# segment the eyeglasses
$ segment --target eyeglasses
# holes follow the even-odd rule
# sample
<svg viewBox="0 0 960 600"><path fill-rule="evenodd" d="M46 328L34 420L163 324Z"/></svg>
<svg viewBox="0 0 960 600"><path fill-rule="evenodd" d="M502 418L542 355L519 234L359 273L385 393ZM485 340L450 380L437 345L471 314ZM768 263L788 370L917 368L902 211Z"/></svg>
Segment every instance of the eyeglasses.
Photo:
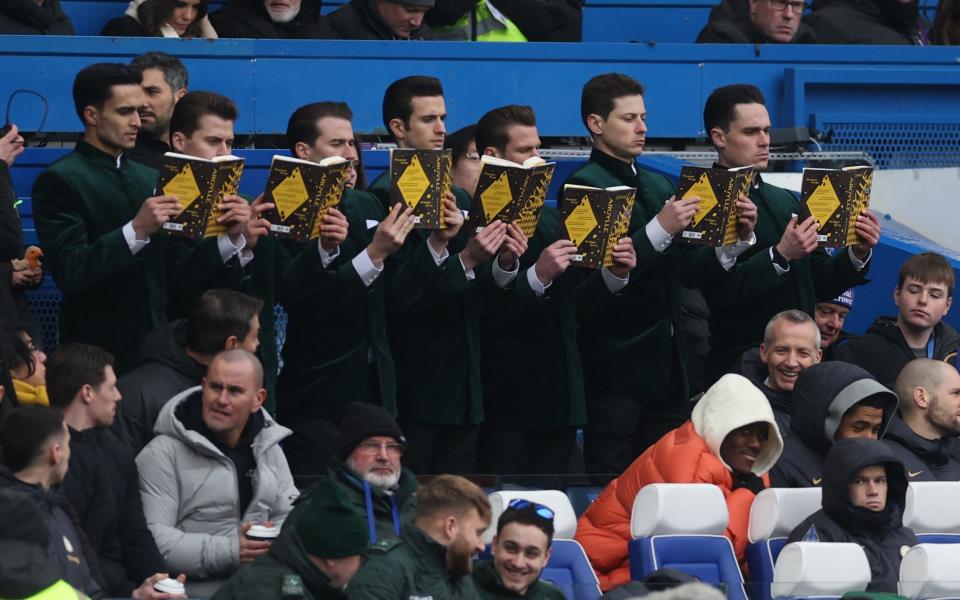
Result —
<svg viewBox="0 0 960 600"><path fill-rule="evenodd" d="M360 443L356 448L360 453L368 455L377 455L383 447L386 452L389 456L397 457L403 454L405 446L399 443L387 443L367 442L366 441Z"/></svg>
<svg viewBox="0 0 960 600"><path fill-rule="evenodd" d="M786 10L789 6L796 14L802 14L807 7L807 3L800 1L774 0L769 0L771 8L779 11Z"/></svg>
<svg viewBox="0 0 960 600"><path fill-rule="evenodd" d="M523 510L533 507L537 515L546 520L552 522L555 515L554 511L548 507L525 499L518 498L511 500L508 504L508 509Z"/></svg>

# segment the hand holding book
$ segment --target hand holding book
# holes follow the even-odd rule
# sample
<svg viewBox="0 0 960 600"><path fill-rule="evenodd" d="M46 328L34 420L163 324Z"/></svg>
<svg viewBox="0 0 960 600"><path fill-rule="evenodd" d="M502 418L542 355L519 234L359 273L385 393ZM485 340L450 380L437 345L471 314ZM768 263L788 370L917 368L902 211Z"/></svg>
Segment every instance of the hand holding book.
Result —
<svg viewBox="0 0 960 600"><path fill-rule="evenodd" d="M325 252L332 253L346 239L348 230L348 222L344 214L335 207L329 207L322 216L318 216L321 220L319 231L320 243Z"/></svg>
<svg viewBox="0 0 960 600"><path fill-rule="evenodd" d="M215 219L217 224L225 227L225 232L234 243L243 232L252 215L252 210L249 204L241 197L235 194L228 194L223 196L216 208L220 214Z"/></svg>
<svg viewBox="0 0 960 600"><path fill-rule="evenodd" d="M391 209L390 213L379 223L374 234L373 239L366 249L372 263L379 268L383 263L384 259L398 250L403 244L408 235L414 229L415 221L412 208L406 206L401 203L397 203Z"/></svg>
<svg viewBox="0 0 960 600"><path fill-rule="evenodd" d="M758 216L757 206L752 202L746 194L741 194L738 198L736 203L737 219L737 229L740 241L749 241L755 229Z"/></svg>
<svg viewBox="0 0 960 600"><path fill-rule="evenodd" d="M818 247L817 223L812 215L798 225L798 217L794 214L788 223L780 241L776 246L777 250L786 260L791 261L806 257Z"/></svg>
<svg viewBox="0 0 960 600"><path fill-rule="evenodd" d="M444 227L431 231L430 235L431 245L437 250L442 251L453 237L457 235L464 222L463 214L457 206L456 202L456 198L452 191L447 190L442 203L442 214Z"/></svg>
<svg viewBox="0 0 960 600"><path fill-rule="evenodd" d="M876 246L879 242L880 236L880 224L878 218L872 213L868 211L864 211L858 216L855 227L857 236L860 242L852 246L855 256L862 260L866 259L872 248Z"/></svg>
<svg viewBox="0 0 960 600"><path fill-rule="evenodd" d="M502 221L495 220L474 235L470 237L464 250L460 252L460 258L463 264L464 270L469 270L487 261L499 250L505 239L507 227Z"/></svg>
<svg viewBox="0 0 960 600"><path fill-rule="evenodd" d="M528 238L517 223L512 222L507 225L505 230L506 236L500 249L498 255L498 260L500 268L505 271L509 271L513 269L517 260L526 252L528 245Z"/></svg>
<svg viewBox="0 0 960 600"><path fill-rule="evenodd" d="M624 278L635 268L637 263L636 256L636 251L631 238L627 237L623 237L618 240L617 244L613 247L612 254L614 264L609 267L610 272L620 279Z"/></svg>
<svg viewBox="0 0 960 600"><path fill-rule="evenodd" d="M662 228L673 237L685 229L690 223L694 216L697 212L701 199L697 197L682 198L678 200L675 196L671 196L666 202L661 210L655 217Z"/></svg>
<svg viewBox="0 0 960 600"><path fill-rule="evenodd" d="M181 208L177 197L170 195L149 197L144 201L131 223L134 230L136 239L145 240L152 234L158 232L166 222L180 214Z"/></svg>
<svg viewBox="0 0 960 600"><path fill-rule="evenodd" d="M573 242L567 239L560 239L546 247L541 253L534 266L536 278L545 286L550 284L556 277L565 272L578 252L577 247Z"/></svg>
<svg viewBox="0 0 960 600"><path fill-rule="evenodd" d="M253 250L261 237L269 235L271 223L267 218L263 217L263 213L267 212L275 208L275 204L264 201L264 196L261 192L254 200L251 204L251 217L248 221L244 230L244 235L247 249Z"/></svg>

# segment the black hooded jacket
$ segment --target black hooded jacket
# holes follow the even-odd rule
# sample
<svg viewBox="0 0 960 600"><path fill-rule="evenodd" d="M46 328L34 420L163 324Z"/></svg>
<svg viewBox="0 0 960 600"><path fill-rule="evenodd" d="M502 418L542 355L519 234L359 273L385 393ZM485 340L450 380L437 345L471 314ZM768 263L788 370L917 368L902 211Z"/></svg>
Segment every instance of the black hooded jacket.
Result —
<svg viewBox="0 0 960 600"><path fill-rule="evenodd" d="M118 388L122 396L120 407L125 426L123 430L131 447L136 454L154 437L153 427L164 404L178 393L195 386L199 385L206 372L206 367L193 359L186 353L187 321L183 319L172 322L156 329L145 337L142 348L144 364L119 379Z"/></svg>
<svg viewBox="0 0 960 600"><path fill-rule="evenodd" d="M899 461L904 465L909 481L960 481L960 462L955 458L958 448L958 438L950 437L937 440L929 440L917 434L899 416L895 414L884 437L885 441Z"/></svg>
<svg viewBox="0 0 960 600"><path fill-rule="evenodd" d="M904 366L916 357L897 326L895 317L879 317L861 338L849 342L837 347L833 354L835 359L858 365L868 371L879 381L888 387L892 387ZM955 365L960 336L951 326L941 321L933 329L934 343L932 358L936 360L942 360Z"/></svg>
<svg viewBox="0 0 960 600"><path fill-rule="evenodd" d="M58 0L44 0L40 6L33 0L0 0L0 34L11 35L75 35L75 30L68 16L64 13Z"/></svg>
<svg viewBox="0 0 960 600"><path fill-rule="evenodd" d="M329 15L330 24L339 36L344 39L375 40L388 40L399 39L380 17L374 6L373 0L352 0ZM409 39L414 40L431 39L429 26L424 25L412 32Z"/></svg>
<svg viewBox="0 0 960 600"><path fill-rule="evenodd" d="M791 415L791 434L785 439L784 450L777 463L770 472L771 487L808 487L820 485L823 477L823 461L834 442L834 437L844 415L853 405L871 396L882 393L885 405L880 433L883 436L899 404L895 394L881 385L865 371L854 365L835 361L815 365L801 372L798 377L793 393L793 403Z"/></svg>
<svg viewBox="0 0 960 600"><path fill-rule="evenodd" d="M695 43L746 43L753 44L780 43L767 38L763 32L755 26L748 16L735 19L727 18L710 19L698 35ZM818 42L813 32L808 26L801 22L790 44L813 44Z"/></svg>
<svg viewBox="0 0 960 600"><path fill-rule="evenodd" d="M918 543L912 530L903 526L902 522L907 486L904 465L897 459L884 442L862 439L845 439L835 443L824 462L822 509L806 519L791 532L787 543L796 541L847 542L862 545L871 568L872 580L866 591L897 593L900 565L904 549ZM884 465L886 472L888 489L885 509L879 512L852 505L850 501L849 485L857 471L872 465Z"/></svg>
<svg viewBox="0 0 960 600"><path fill-rule="evenodd" d="M758 348L753 348L745 352L735 366L734 372L741 374L748 379L760 390L764 393L772 408L777 425L784 440L789 433L790 427L792 400L792 392L786 392L775 390L767 386L765 382L769 375L768 365L762 361Z"/></svg>
<svg viewBox="0 0 960 600"><path fill-rule="evenodd" d="M296 17L287 23L279 23L272 21L264 5L264 0L228 0L217 12L210 14L210 22L220 38L287 39L339 39L325 16L321 15L321 0L302 0L301 8Z"/></svg>
<svg viewBox="0 0 960 600"><path fill-rule="evenodd" d="M0 488L0 598L23 598L30 597L60 580L60 570L58 564L47 555L47 548L50 537L49 532L31 496L23 492Z"/></svg>
<svg viewBox="0 0 960 600"><path fill-rule="evenodd" d="M897 0L816 0L813 6L813 12L803 19L821 44L865 44L888 45L910 45L919 43L918 30L919 6L916 0L906 4Z"/></svg>

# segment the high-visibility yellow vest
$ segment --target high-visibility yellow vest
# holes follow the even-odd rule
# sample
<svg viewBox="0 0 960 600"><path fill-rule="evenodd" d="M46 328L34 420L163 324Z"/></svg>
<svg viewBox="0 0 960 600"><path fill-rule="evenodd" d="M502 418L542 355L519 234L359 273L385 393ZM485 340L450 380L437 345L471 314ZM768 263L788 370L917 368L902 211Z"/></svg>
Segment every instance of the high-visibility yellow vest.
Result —
<svg viewBox="0 0 960 600"><path fill-rule="evenodd" d="M47 588L31 596L27 597L27 600L89 600L89 597L78 591L62 580L60 580Z"/></svg>
<svg viewBox="0 0 960 600"><path fill-rule="evenodd" d="M486 0L478 0L474 10L468 12L453 25L444 27L431 28L433 39L453 41L468 41L472 39L472 32L471 20L474 14L476 18L476 41L495 42L524 42L528 40L515 24Z"/></svg>

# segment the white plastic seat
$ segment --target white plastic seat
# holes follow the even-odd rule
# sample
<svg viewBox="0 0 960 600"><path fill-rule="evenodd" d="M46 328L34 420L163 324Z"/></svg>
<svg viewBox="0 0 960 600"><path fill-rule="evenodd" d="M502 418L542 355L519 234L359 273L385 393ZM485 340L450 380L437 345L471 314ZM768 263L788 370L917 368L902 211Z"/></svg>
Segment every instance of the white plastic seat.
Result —
<svg viewBox="0 0 960 600"><path fill-rule="evenodd" d="M564 492L557 490L506 490L494 492L488 496L491 506L492 514L491 523L484 535L485 543L490 544L496 532L496 525L500 516L508 506L510 501L516 499L524 499L550 508L554 513L554 539L573 539L576 531L577 518L569 498Z"/></svg>
<svg viewBox="0 0 960 600"><path fill-rule="evenodd" d="M663 535L693 534L714 535L723 534L727 527L729 515L723 494L717 486L710 484L664 484L649 484L640 490L635 498L631 514L631 536L635 538Z"/></svg>
<svg viewBox="0 0 960 600"><path fill-rule="evenodd" d="M960 597L960 572L957 568L960 563L960 544L919 544L908 551L902 560L900 570L899 594L912 599L921 600L936 598L953 598Z"/></svg>
<svg viewBox="0 0 960 600"><path fill-rule="evenodd" d="M771 591L773 598L808 596L819 596L838 597L849 591L864 591L871 580L871 573L869 563L861 546L853 543L795 542L784 547L779 556L776 563Z"/></svg>
<svg viewBox="0 0 960 600"><path fill-rule="evenodd" d="M957 509L960 504L960 482L911 482L907 490L903 520L904 526L911 528L922 542L936 541L941 542L953 541L960 542L960 513ZM951 536L958 536L952 541Z"/></svg>
<svg viewBox="0 0 960 600"><path fill-rule="evenodd" d="M786 537L805 519L821 508L822 489L817 487L807 488L769 488L762 491L757 495L751 506L748 530L748 540L752 543L779 537Z"/></svg>

